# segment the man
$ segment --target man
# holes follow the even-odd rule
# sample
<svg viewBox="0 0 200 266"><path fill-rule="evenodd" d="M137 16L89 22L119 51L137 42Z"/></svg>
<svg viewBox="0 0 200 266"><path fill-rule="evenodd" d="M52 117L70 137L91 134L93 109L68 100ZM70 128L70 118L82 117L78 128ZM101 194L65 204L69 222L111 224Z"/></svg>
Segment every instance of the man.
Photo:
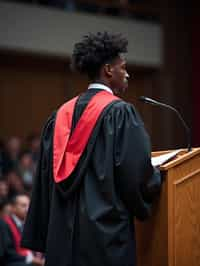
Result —
<svg viewBox="0 0 200 266"><path fill-rule="evenodd" d="M29 196L25 194L20 194L14 195L11 201L11 214L3 218L4 220L7 224L9 228L11 236L12 236L12 241L14 245L16 252L18 255L23 257L26 264L27 265L44 265L44 263L43 259L37 257L29 250L21 247L20 245L22 232L23 230L23 226L26 216L30 201Z"/></svg>
<svg viewBox="0 0 200 266"><path fill-rule="evenodd" d="M151 203L160 186L160 174L151 166L151 156L149 139L142 122L134 107L112 94L127 90L129 76L126 70L126 62L122 54L127 51L127 40L120 35L114 35L104 32L85 36L82 42L75 44L73 55L73 66L81 73L87 74L91 82L86 92L64 104L59 110L50 117L44 128L41 141L41 149L39 162L32 195L32 199L23 235L22 245L31 249L45 252L46 266L135 266L135 241L133 217L143 220L149 216Z"/></svg>
<svg viewBox="0 0 200 266"><path fill-rule="evenodd" d="M14 246L8 225L1 219L0 220L0 265L3 266L26 266L25 264L24 257L23 257L18 254L17 253Z"/></svg>

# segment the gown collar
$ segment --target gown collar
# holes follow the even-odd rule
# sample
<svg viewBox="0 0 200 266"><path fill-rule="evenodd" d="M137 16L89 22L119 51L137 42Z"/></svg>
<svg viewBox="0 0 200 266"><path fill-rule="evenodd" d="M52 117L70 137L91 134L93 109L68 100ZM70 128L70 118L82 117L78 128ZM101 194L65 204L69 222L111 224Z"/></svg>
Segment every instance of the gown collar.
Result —
<svg viewBox="0 0 200 266"><path fill-rule="evenodd" d="M99 83L91 83L88 88L89 89L100 89L110 92L112 94L113 94L112 90L107 86L103 84Z"/></svg>

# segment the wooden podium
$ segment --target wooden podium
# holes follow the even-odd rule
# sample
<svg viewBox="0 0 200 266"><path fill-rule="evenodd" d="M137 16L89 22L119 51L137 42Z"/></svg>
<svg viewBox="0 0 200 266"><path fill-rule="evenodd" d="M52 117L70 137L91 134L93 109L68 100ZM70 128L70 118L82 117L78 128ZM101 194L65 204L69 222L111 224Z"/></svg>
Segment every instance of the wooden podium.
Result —
<svg viewBox="0 0 200 266"><path fill-rule="evenodd" d="M160 168L163 178L164 179L160 196L153 206L153 211L152 216L148 221L142 222L136 222L137 256L138 266L200 266L200 148L194 148L191 152L181 151L176 158L162 166ZM166 152L154 152L153 156L159 155Z"/></svg>

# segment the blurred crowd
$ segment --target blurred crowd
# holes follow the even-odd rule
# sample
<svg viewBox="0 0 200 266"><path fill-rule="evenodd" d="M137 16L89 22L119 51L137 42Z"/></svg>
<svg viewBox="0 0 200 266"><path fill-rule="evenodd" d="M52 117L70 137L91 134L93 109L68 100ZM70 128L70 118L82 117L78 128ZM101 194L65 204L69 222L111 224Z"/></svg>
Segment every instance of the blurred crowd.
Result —
<svg viewBox="0 0 200 266"><path fill-rule="evenodd" d="M33 134L24 141L18 136L13 136L8 139L4 142L1 142L0 151L0 199L8 199L8 200L18 193L26 192L30 194L36 169L36 165L38 160L39 152L39 146L40 140L39 135Z"/></svg>
<svg viewBox="0 0 200 266"><path fill-rule="evenodd" d="M146 1L147 0L113 0L109 1L109 0L105 1L97 0L94 1L90 0L10 0L10 1L27 3L37 5L44 5L46 6L58 8L69 11L81 11L94 13L111 15L116 16L127 16L131 17L133 14L132 5Z"/></svg>
<svg viewBox="0 0 200 266"><path fill-rule="evenodd" d="M44 266L44 258L42 254L21 248L20 244L22 231L23 231L23 225L26 217L30 202L30 196L36 170L36 166L38 161L40 138L37 134L33 134L24 141L19 136L12 136L4 142L0 142L0 266L23 266L27 265Z"/></svg>

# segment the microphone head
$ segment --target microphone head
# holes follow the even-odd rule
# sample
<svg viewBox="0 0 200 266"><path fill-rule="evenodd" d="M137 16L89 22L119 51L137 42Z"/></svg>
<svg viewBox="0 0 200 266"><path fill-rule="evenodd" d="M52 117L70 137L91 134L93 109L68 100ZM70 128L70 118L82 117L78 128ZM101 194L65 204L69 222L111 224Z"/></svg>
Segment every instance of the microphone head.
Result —
<svg viewBox="0 0 200 266"><path fill-rule="evenodd" d="M146 102L146 97L144 96L140 96L138 99L143 102Z"/></svg>
<svg viewBox="0 0 200 266"><path fill-rule="evenodd" d="M175 112L178 117L182 123L185 129L187 135L188 141L188 151L192 150L191 149L191 136L190 129L187 125L178 111L173 107L167 104L160 102L159 102L155 100L144 96L140 96L138 99L143 102L145 103L154 105L164 107L169 109Z"/></svg>
<svg viewBox="0 0 200 266"><path fill-rule="evenodd" d="M145 96L140 96L139 99L141 101L148 104L156 105L160 105L160 103L155 100L152 99Z"/></svg>

